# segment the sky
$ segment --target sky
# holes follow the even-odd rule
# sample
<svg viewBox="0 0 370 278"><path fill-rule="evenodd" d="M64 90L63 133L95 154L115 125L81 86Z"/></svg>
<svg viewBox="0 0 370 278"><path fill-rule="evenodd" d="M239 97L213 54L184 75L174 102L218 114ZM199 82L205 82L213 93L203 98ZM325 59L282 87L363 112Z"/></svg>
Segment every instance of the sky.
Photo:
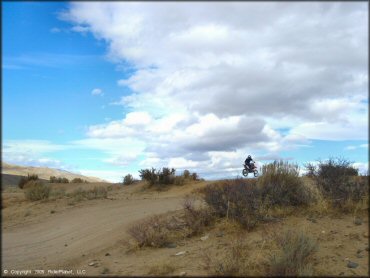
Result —
<svg viewBox="0 0 370 278"><path fill-rule="evenodd" d="M138 170L148 168L175 167L179 174L186 168L206 179L230 178L240 176L244 160L250 153L259 166L277 159L299 164L304 172L304 163L340 156L351 161L362 173L368 170L368 30L368 3L362 2L106 2L2 2L2 160L11 164L57 168L117 182L129 173L138 178Z"/></svg>

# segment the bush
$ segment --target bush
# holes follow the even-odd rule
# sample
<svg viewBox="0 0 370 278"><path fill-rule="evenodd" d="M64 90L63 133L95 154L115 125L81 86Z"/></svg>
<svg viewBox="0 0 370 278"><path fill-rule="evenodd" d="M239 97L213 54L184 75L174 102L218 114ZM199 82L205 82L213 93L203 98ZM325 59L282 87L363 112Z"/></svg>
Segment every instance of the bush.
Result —
<svg viewBox="0 0 370 278"><path fill-rule="evenodd" d="M18 183L18 187L22 189L23 189L26 183L30 181L34 181L38 180L38 175L33 174L31 175L27 174L29 175L26 177L21 177L21 178Z"/></svg>
<svg viewBox="0 0 370 278"><path fill-rule="evenodd" d="M84 190L80 188L78 188L68 195L69 196L74 198L76 202L77 201L81 201L85 199L89 200L96 199L102 199L107 198L108 193L106 188L102 186L97 186L92 189L88 190Z"/></svg>
<svg viewBox="0 0 370 278"><path fill-rule="evenodd" d="M185 199L183 207L185 212L184 217L185 225L190 229L190 233L189 236L191 236L202 233L203 232L205 227L209 226L213 223L214 219L214 215L213 214L209 209L205 208L200 208L196 209L193 200L189 199Z"/></svg>
<svg viewBox="0 0 370 278"><path fill-rule="evenodd" d="M184 170L183 175L183 176L185 179L189 179L190 177L190 171L188 170Z"/></svg>
<svg viewBox="0 0 370 278"><path fill-rule="evenodd" d="M250 251L251 247L244 238L240 237L231 241L229 248L226 249L223 257L218 259L214 256L211 257L209 254L205 254L206 263L206 267L211 275L224 276L240 276L242 277L255 275L255 266L251 260Z"/></svg>
<svg viewBox="0 0 370 278"><path fill-rule="evenodd" d="M186 184L185 183L186 178L183 176L175 176L174 180L174 184L176 185L180 185L179 186Z"/></svg>
<svg viewBox="0 0 370 278"><path fill-rule="evenodd" d="M49 181L51 183L69 183L69 180L68 179L64 177L60 177L50 176Z"/></svg>
<svg viewBox="0 0 370 278"><path fill-rule="evenodd" d="M163 263L156 265L152 266L149 271L148 274L156 276L162 276L167 275L173 273L176 269L176 267L171 263L165 262L167 263Z"/></svg>
<svg viewBox="0 0 370 278"><path fill-rule="evenodd" d="M86 183L86 181L81 178L75 178L71 180L71 183Z"/></svg>
<svg viewBox="0 0 370 278"><path fill-rule="evenodd" d="M271 256L270 258L269 275L282 277L287 276L305 276L312 275L312 267L311 262L313 255L318 249L318 245L316 241L309 237L303 232L299 232L288 230L281 235L275 236L275 240L280 250L277 254Z"/></svg>
<svg viewBox="0 0 370 278"><path fill-rule="evenodd" d="M251 229L263 218L260 213L262 204L261 199L261 191L257 188L255 180L249 180L237 179L232 181L226 181L222 183L207 185L203 191L205 201L214 211L217 216L230 218L235 220L241 224L244 228Z"/></svg>
<svg viewBox="0 0 370 278"><path fill-rule="evenodd" d="M152 247L163 247L168 241L169 235L169 231L166 227L164 220L157 216L153 216L141 221L135 224L130 228L129 228L128 232L136 241L139 247L149 246Z"/></svg>
<svg viewBox="0 0 370 278"><path fill-rule="evenodd" d="M319 161L317 165L309 164L305 165L308 171L307 175L313 178L323 196L331 201L334 206L342 207L347 201L360 201L367 194L369 185L368 181L368 177L362 177L358 176L358 170L351 166L351 162L342 158L330 158L327 162Z"/></svg>
<svg viewBox="0 0 370 278"><path fill-rule="evenodd" d="M145 169L139 170L139 176L140 176L142 180L144 180L148 182L150 186L155 185L158 181L158 176L157 171L153 168L151 169Z"/></svg>
<svg viewBox="0 0 370 278"><path fill-rule="evenodd" d="M55 199L57 199L62 198L66 196L66 190L63 188L59 188L57 189L51 190L50 194L50 198Z"/></svg>
<svg viewBox="0 0 370 278"><path fill-rule="evenodd" d="M274 206L274 205L287 206L298 206L310 204L313 200L313 196L308 187L306 187L301 177L299 177L299 168L296 164L292 164L282 161L273 161L275 162L262 166L262 176L258 178L257 184L261 192L262 198L264 202Z"/></svg>
<svg viewBox="0 0 370 278"><path fill-rule="evenodd" d="M174 168L170 169L170 168L163 167L162 169L163 170L158 172L158 183L160 184L167 185L172 184L174 183L175 175L175 170Z"/></svg>
<svg viewBox="0 0 370 278"><path fill-rule="evenodd" d="M196 174L195 172L191 174L192 181L193 180L195 181L198 180L198 177L199 179L197 172Z"/></svg>
<svg viewBox="0 0 370 278"><path fill-rule="evenodd" d="M130 185L134 183L134 179L132 175L131 174L127 174L124 178L123 181L123 185Z"/></svg>
<svg viewBox="0 0 370 278"><path fill-rule="evenodd" d="M24 186L26 199L30 200L31 201L36 201L40 200L47 199L49 198L50 190L50 186L46 185L40 181L36 180L29 180Z"/></svg>

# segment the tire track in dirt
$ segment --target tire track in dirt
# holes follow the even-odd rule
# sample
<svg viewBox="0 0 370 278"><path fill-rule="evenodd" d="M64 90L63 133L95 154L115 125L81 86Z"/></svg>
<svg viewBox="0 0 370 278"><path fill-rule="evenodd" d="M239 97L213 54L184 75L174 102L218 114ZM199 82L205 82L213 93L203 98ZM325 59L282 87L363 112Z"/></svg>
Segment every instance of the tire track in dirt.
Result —
<svg viewBox="0 0 370 278"><path fill-rule="evenodd" d="M88 255L114 245L118 241L125 238L127 229L131 223L147 216L181 209L183 197L169 197L153 199L102 201L93 206L81 207L66 211L48 218L39 223L32 224L28 226L16 228L2 233L2 269L29 269L64 268L66 261L78 260L84 254Z"/></svg>

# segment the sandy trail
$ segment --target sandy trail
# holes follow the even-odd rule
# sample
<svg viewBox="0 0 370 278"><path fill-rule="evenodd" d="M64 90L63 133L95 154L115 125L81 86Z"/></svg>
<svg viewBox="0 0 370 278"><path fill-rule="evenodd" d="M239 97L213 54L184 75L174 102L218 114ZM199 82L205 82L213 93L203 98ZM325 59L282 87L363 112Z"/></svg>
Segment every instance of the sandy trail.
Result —
<svg viewBox="0 0 370 278"><path fill-rule="evenodd" d="M179 196L165 197L153 199L103 201L97 205L71 209L47 218L39 223L32 224L26 227L18 227L2 233L2 269L44 269L48 267L53 269L60 268L64 269L68 262L75 263L81 258L83 254L91 254L99 251L114 245L125 237L127 227L133 222L149 215L162 213L181 209L183 198Z"/></svg>

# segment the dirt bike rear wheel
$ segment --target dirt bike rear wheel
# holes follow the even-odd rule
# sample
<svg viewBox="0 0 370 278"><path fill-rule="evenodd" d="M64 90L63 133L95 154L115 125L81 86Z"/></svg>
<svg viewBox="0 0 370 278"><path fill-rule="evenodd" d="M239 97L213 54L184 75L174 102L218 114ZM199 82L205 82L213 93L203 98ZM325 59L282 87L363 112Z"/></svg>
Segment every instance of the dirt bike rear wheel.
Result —
<svg viewBox="0 0 370 278"><path fill-rule="evenodd" d="M248 170L244 169L243 170L242 172L243 176L247 177L248 175Z"/></svg>

